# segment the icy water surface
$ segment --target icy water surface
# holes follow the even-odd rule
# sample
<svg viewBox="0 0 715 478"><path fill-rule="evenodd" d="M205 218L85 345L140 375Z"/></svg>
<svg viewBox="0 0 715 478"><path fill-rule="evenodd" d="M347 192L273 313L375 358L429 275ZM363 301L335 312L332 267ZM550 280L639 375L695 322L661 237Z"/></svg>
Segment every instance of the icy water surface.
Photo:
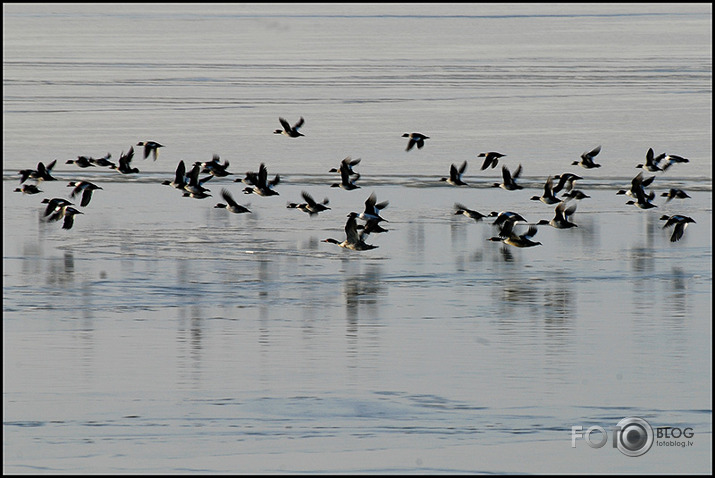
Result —
<svg viewBox="0 0 715 478"><path fill-rule="evenodd" d="M412 5L407 13L402 5L4 5L4 9L3 184L3 460L6 473L710 473L712 469L712 132L711 5ZM537 248L519 249L492 242L494 226L452 214L457 202L484 213L514 209L532 222L553 217L553 207L529 199L542 193L545 177L569 171L584 177L576 185L592 197L579 202L572 230L539 227ZM355 253L321 241L342 238L347 213L361 210L371 192L390 205L382 212L389 232L368 236L377 249ZM615 192L628 186L649 147L691 159L655 176L655 209L639 210ZM657 428L692 429L691 438L658 439L644 456L630 458L611 445L612 429L625 417L641 417ZM189 199L160 182L172 178L178 162L208 161L214 153L229 161L232 175L207 182L212 198ZM101 185L70 231L41 220L43 197L68 197L68 182L84 178ZM164 143L157 162L134 156L140 174L126 176L105 168L81 169L64 161L83 155L113 157L146 138ZM244 196L239 178L262 163L281 178L275 197ZM42 182L38 196L18 194L18 171L55 160L55 182ZM339 177L327 171L347 156L362 158L357 191L329 187ZM285 206L305 190L332 208L314 217ZM682 240L673 244L660 216L683 213L694 218ZM524 168L520 192L494 188L502 165ZM593 448L571 433L574 426L607 429L608 446ZM302 139L272 135L280 117L306 119ZM214 207L224 187L253 213L238 215ZM451 187L439 179L467 159L466 188ZM587 170L570 163L601 143L600 168ZM480 172L479 151L506 153L497 168ZM424 148L405 152L405 131L430 135ZM692 198L667 202L659 195L673 186L685 189Z"/></svg>

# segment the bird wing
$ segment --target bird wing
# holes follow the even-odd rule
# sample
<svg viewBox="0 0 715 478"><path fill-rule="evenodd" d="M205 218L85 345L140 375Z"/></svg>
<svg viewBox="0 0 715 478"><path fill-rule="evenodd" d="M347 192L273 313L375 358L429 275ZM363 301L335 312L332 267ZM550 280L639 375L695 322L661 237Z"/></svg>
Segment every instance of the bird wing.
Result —
<svg viewBox="0 0 715 478"><path fill-rule="evenodd" d="M88 187L86 187L82 195L81 204L79 204L83 207L87 206L91 200L92 194L92 189Z"/></svg>
<svg viewBox="0 0 715 478"><path fill-rule="evenodd" d="M511 183L512 179L511 180L511 175L507 167L503 165L502 169L503 181L505 185Z"/></svg>
<svg viewBox="0 0 715 478"><path fill-rule="evenodd" d="M457 167L453 164L451 164L450 169L450 179L451 181L455 181L458 180L459 176L459 173Z"/></svg>
<svg viewBox="0 0 715 478"><path fill-rule="evenodd" d="M670 239L671 242L675 242L681 239L684 233L685 227L686 227L686 223L682 222L678 222L675 226L673 233Z"/></svg>
<svg viewBox="0 0 715 478"><path fill-rule="evenodd" d="M179 183L183 182L185 176L186 170L185 164L183 160L180 160L180 161L177 166L175 174L175 183Z"/></svg>
<svg viewBox="0 0 715 478"><path fill-rule="evenodd" d="M350 183L349 174L349 170L348 166L344 163L341 163L340 170L341 177L342 183L346 185Z"/></svg>
<svg viewBox="0 0 715 478"><path fill-rule="evenodd" d="M221 190L221 195L222 197L226 202L230 206L238 206L238 204L237 204L228 190L224 188L224 189Z"/></svg>
<svg viewBox="0 0 715 478"><path fill-rule="evenodd" d="M552 176L549 176L546 181L544 185L544 193L545 197L548 197L553 195L553 180Z"/></svg>
<svg viewBox="0 0 715 478"><path fill-rule="evenodd" d="M465 160L460 167L458 171L460 176L466 171L467 165L467 161Z"/></svg>
<svg viewBox="0 0 715 478"><path fill-rule="evenodd" d="M315 201L310 194L305 191L302 191L301 195L311 209L316 207L316 203Z"/></svg>
<svg viewBox="0 0 715 478"><path fill-rule="evenodd" d="M290 124L284 118L280 118L279 116L279 121L281 124L284 130L284 131L289 132L291 129Z"/></svg>
<svg viewBox="0 0 715 478"><path fill-rule="evenodd" d="M354 214L351 214L348 218L345 225L345 229L346 237L348 242L354 244L360 242L360 235L358 234L357 223L356 219Z"/></svg>
<svg viewBox="0 0 715 478"><path fill-rule="evenodd" d="M383 202L375 204L375 206L374 206L377 211L379 211L386 208L389 204L389 201L383 201Z"/></svg>
<svg viewBox="0 0 715 478"><path fill-rule="evenodd" d="M520 163L519 165L512 175L512 177L515 181L518 178L522 171L522 166Z"/></svg>
<svg viewBox="0 0 715 478"><path fill-rule="evenodd" d="M651 177L641 180L641 185L642 187L646 187L650 185L653 181L655 178L655 176L651 176Z"/></svg>
<svg viewBox="0 0 715 478"><path fill-rule="evenodd" d="M264 164L265 163L261 163L259 167L258 178L258 182L257 186L260 188L264 188L267 187L267 169Z"/></svg>
<svg viewBox="0 0 715 478"><path fill-rule="evenodd" d="M564 210L564 218L568 218L566 217L573 215L575 212L578 204L574 203L572 205L565 209Z"/></svg>
<svg viewBox="0 0 715 478"><path fill-rule="evenodd" d="M523 234L523 237L528 239L534 237L537 233L538 232L538 228L535 226L533 225L529 227L529 228L525 234Z"/></svg>
<svg viewBox="0 0 715 478"><path fill-rule="evenodd" d="M370 196L366 199L365 204L365 213L370 214L376 214L375 207L376 202L377 198L374 192L370 194Z"/></svg>
<svg viewBox="0 0 715 478"><path fill-rule="evenodd" d="M594 157L600 153L601 149L601 145L598 146L589 152L585 153L583 153L581 157L584 159L587 157L591 158Z"/></svg>

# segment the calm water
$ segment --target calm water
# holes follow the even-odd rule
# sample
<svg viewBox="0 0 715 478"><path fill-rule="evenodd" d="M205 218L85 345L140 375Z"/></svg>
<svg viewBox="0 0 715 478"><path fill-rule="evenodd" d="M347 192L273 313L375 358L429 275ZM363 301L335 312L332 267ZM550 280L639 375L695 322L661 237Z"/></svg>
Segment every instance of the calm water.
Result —
<svg viewBox="0 0 715 478"><path fill-rule="evenodd" d="M5 473L639 473L712 473L712 26L710 5L410 5L256 5L124 5L3 5L3 461ZM455 201L482 212L516 210L532 222L553 217L553 208L528 198L540 194L545 177L567 171L582 175L576 185L592 197L579 203L572 230L538 229L538 248L517 249L490 242L494 227L452 214ZM645 455L631 459L612 447L590 448L581 437L572 448L572 426L613 428L623 417L644 417L654 427L692 428L692 439L658 440ZM682 186L693 198L666 203L657 196L657 210L637 210L614 192L629 185L649 147L692 159L656 176L654 192ZM346 213L359 211L372 191L391 204L383 212L389 232L368 238L380 248L364 252L346 251L321 239L342 239ZM188 199L160 182L172 178L177 162L208 161L214 153L229 161L232 176L210 180L211 199ZM40 221L42 197L68 197L67 181L89 179L102 186L70 231ZM127 177L103 168L89 171L63 163L79 155L114 157L145 138L165 144L157 162L134 157L141 174ZM234 179L263 163L282 178L276 197L245 196ZM489 187L501 179L499 169L480 171L479 151L505 152L502 162L511 169L522 163L524 190L509 192ZM17 194L18 170L55 160L57 181L41 183L42 195ZM329 188L338 176L327 172L346 156L361 157L359 190ZM306 190L332 209L315 217L284 207ZM659 216L678 213L694 217L682 240L672 244ZM215 207L223 186L254 213L237 216ZM303 139L273 135L280 115L293 122L304 115ZM454 188L438 180L466 159L468 187ZM570 163L600 143L599 169L585 170ZM430 136L424 149L405 152L404 131L420 131Z"/></svg>

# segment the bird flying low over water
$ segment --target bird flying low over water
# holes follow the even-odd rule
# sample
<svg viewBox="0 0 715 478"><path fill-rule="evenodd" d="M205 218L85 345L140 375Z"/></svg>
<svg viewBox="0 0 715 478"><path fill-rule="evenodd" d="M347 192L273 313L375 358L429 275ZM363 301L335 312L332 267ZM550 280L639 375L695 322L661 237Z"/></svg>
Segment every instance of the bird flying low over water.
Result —
<svg viewBox="0 0 715 478"><path fill-rule="evenodd" d="M360 178L360 174L354 171L353 167L360 163L361 159L362 158L352 159L348 156L341 161L339 168L332 168L328 171L332 173L341 172L343 168L346 168L348 172L350 177L355 176L355 177L350 179L354 182Z"/></svg>
<svg viewBox="0 0 715 478"><path fill-rule="evenodd" d="M579 200L589 198L591 197L589 196L582 191L577 189L573 189L563 194L562 198L566 198L567 201L571 199Z"/></svg>
<svg viewBox="0 0 715 478"><path fill-rule="evenodd" d="M652 183L656 176L652 176L648 178L643 178L643 172L641 171L632 179L631 183L631 187L627 190L621 189L616 192L617 195L627 195L634 198L637 198L637 193L638 191L642 192L644 196L649 200L653 199L656 194L652 192L646 195L645 188L647 187Z"/></svg>
<svg viewBox="0 0 715 478"><path fill-rule="evenodd" d="M201 165L196 163L186 177L183 186L184 193L183 196L201 199L212 196L209 193L209 189L203 186L203 183L214 177L210 175L203 178L204 179L199 179L199 175L201 170ZM182 161L177 168L177 172L183 162ZM176 177L174 183L178 182Z"/></svg>
<svg viewBox="0 0 715 478"><path fill-rule="evenodd" d="M380 203L377 203L377 198L374 192L365 200L365 207L364 212L359 215L358 218L367 221L374 221L376 222L387 221L386 219L382 218L379 214L381 210L386 208L389 204L389 201L384 201Z"/></svg>
<svg viewBox="0 0 715 478"><path fill-rule="evenodd" d="M173 187L177 189L183 190L187 183L186 174L186 169L184 161L180 160L178 164L175 172L175 176L173 181L166 180L162 182L162 185L168 185Z"/></svg>
<svg viewBox="0 0 715 478"><path fill-rule="evenodd" d="M343 160L340 166L339 171L341 175L341 183L333 183L330 187L338 187L347 190L352 190L360 188L360 186L356 185L355 182L358 178L351 178L351 169L350 165Z"/></svg>
<svg viewBox="0 0 715 478"><path fill-rule="evenodd" d="M460 203L455 203L454 206L455 211L453 215L463 215L473 219L477 222L481 221L486 215L482 214L475 210L470 209Z"/></svg>
<svg viewBox="0 0 715 478"><path fill-rule="evenodd" d="M684 190L676 188L670 188L668 192L663 192L660 197L666 197L666 203L673 199L684 199L691 198Z"/></svg>
<svg viewBox="0 0 715 478"><path fill-rule="evenodd" d="M648 209L658 207L651 202L656 193L652 192L647 196L643 188L639 188L632 192L636 195L634 196L636 201L630 200L625 203L628 205L635 205L639 208L644 209Z"/></svg>
<svg viewBox="0 0 715 478"><path fill-rule="evenodd" d="M36 185L30 184L25 184L20 188L18 188L14 189L14 192L20 192L24 194L28 194L31 195L39 193L44 191L40 190L39 189Z"/></svg>
<svg viewBox="0 0 715 478"><path fill-rule="evenodd" d="M311 216L315 215L323 211L332 209L326 205L330 203L329 202L328 198L324 198L323 203L317 203L310 194L305 191L302 191L301 194L305 202L303 203L288 203L287 208L292 208L300 210L307 213Z"/></svg>
<svg viewBox="0 0 715 478"><path fill-rule="evenodd" d="M239 204L235 201L230 193L227 189L223 188L221 191L221 194L226 203L219 203L214 206L214 208L224 208L233 213L239 214L242 213L252 213L249 209Z"/></svg>
<svg viewBox="0 0 715 478"><path fill-rule="evenodd" d="M575 174L566 172L555 176L554 175L554 179L558 179L560 181L555 185L553 186L552 190L554 194L559 193L562 189L566 188L566 191L571 191L574 186L574 181L579 180L583 178Z"/></svg>
<svg viewBox="0 0 715 478"><path fill-rule="evenodd" d="M115 169L123 174L132 174L139 173L139 168L131 168L130 164L133 159L134 155L134 149L132 145L126 154L122 153L119 159L119 166L110 166L111 169Z"/></svg>
<svg viewBox="0 0 715 478"><path fill-rule="evenodd" d="M47 218L48 221L57 221L60 217L59 215L55 216L55 214L59 213L62 206L74 204L64 198L55 197L51 199L47 198L43 199L42 204L47 204L47 205L44 211L43 216Z"/></svg>
<svg viewBox="0 0 715 478"><path fill-rule="evenodd" d="M690 223L696 223L691 217L680 215L674 215L670 216L664 215L659 219L667 221L663 227L663 229L671 226L675 226L670 241L675 242L679 241L683 236L685 230L689 222Z"/></svg>
<svg viewBox="0 0 715 478"><path fill-rule="evenodd" d="M510 191L522 189L524 187L516 183L516 180L522 172L522 167L520 163L512 175L509 170L505 165L502 168L503 183L494 183L492 187L499 187L506 190Z"/></svg>
<svg viewBox="0 0 715 478"><path fill-rule="evenodd" d="M483 157L485 158L481 167L481 170L485 170L490 167L494 168L497 166L499 158L503 157L506 155L496 152L483 152L478 155L478 157Z"/></svg>
<svg viewBox="0 0 715 478"><path fill-rule="evenodd" d="M364 239L370 234L363 229L362 233L358 233L358 225L356 220L359 215L355 212L350 212L347 217L348 217L345 227L346 239L342 242L332 238L325 239L320 242L332 243L344 248L359 251L374 249L378 247L378 246L366 243Z"/></svg>
<svg viewBox="0 0 715 478"><path fill-rule="evenodd" d="M62 228L68 230L72 228L74 224L74 216L77 214L83 214L83 213L69 205L67 205L62 207L62 216L64 219Z"/></svg>
<svg viewBox="0 0 715 478"><path fill-rule="evenodd" d="M688 163L689 159L680 156L664 153L659 154L654 160L658 163L659 167L662 163L662 171L665 171L670 168L673 164L680 163Z"/></svg>
<svg viewBox="0 0 715 478"><path fill-rule="evenodd" d="M74 208L72 203L63 198L56 198L50 199L46 198L41 202L47 204L44 214L46 222L54 222L64 218L62 229L71 229L74 223L74 214L84 214Z"/></svg>
<svg viewBox="0 0 715 478"><path fill-rule="evenodd" d="M658 166L657 162L654 157L654 152L652 148L649 148L646 154L646 162L636 165L636 168L641 168L646 171L653 172L663 171L663 169Z"/></svg>
<svg viewBox="0 0 715 478"><path fill-rule="evenodd" d="M43 162L38 162L37 167L35 170L30 169L20 170L18 174L21 176L20 180L20 184L24 183L28 178L34 179L39 182L44 180L49 181L57 180L53 177L52 177L50 173L55 165L57 160L53 160L46 167Z"/></svg>
<svg viewBox="0 0 715 478"><path fill-rule="evenodd" d="M468 184L462 180L462 174L466 171L467 165L466 159L458 169L455 164L451 164L450 169L450 174L449 178L444 177L439 180L455 186L463 186Z"/></svg>
<svg viewBox="0 0 715 478"><path fill-rule="evenodd" d="M268 182L267 179L267 169L264 163L260 163L258 175L254 176L250 173L246 173L248 178L249 176L254 183L254 187L247 187L243 189L244 194L256 194L260 196L268 196L279 195L279 193L272 188L281 182L278 174L272 181Z"/></svg>
<svg viewBox="0 0 715 478"><path fill-rule="evenodd" d="M204 162L200 162L194 163L201 165L201 174L210 174L217 177L225 177L232 174L226 170L230 163L226 159L222 164L220 161L220 157L218 154L214 154L211 161Z"/></svg>
<svg viewBox="0 0 715 478"><path fill-rule="evenodd" d="M425 139L429 139L429 137L420 133L415 132L413 133L405 133L401 136L409 138L408 145L407 143L406 151L409 151L416 145L418 149L423 148Z"/></svg>
<svg viewBox="0 0 715 478"><path fill-rule="evenodd" d="M518 213L511 211L503 211L499 212L493 211L488 214L487 218L488 217L494 217L496 218L492 224L493 226L501 227L504 223L508 221L519 222L527 222L523 216Z"/></svg>
<svg viewBox="0 0 715 478"><path fill-rule="evenodd" d="M549 225L558 229L566 229L578 226L574 222L569 221L569 217L575 213L577 207L575 203L568 207L566 207L566 202L561 202L556 206L554 219L549 220L540 220L536 225Z"/></svg>
<svg viewBox="0 0 715 478"><path fill-rule="evenodd" d="M67 159L66 164L74 164L81 168L93 167L97 167L96 166L91 160L91 158L84 156L78 156L76 160L68 160Z"/></svg>
<svg viewBox="0 0 715 478"><path fill-rule="evenodd" d="M102 188L93 183L86 181L72 181L74 182L69 182L68 187L72 187L74 188L70 194L70 197L73 198L78 195L82 193L81 203L79 204L83 207L87 206L91 200L93 191Z"/></svg>
<svg viewBox="0 0 715 478"><path fill-rule="evenodd" d="M137 146L144 146L143 159L147 159L150 154L152 155L154 161L156 161L159 153L158 149L165 146L154 141L141 141L137 143Z"/></svg>
<svg viewBox="0 0 715 478"><path fill-rule="evenodd" d="M95 165L105 167L111 167L109 168L116 167L116 165L112 162L108 160L111 158L111 153L107 153L107 155L101 158L97 158L97 159L90 157L89 160Z"/></svg>
<svg viewBox="0 0 715 478"><path fill-rule="evenodd" d="M520 235L514 232L514 227L517 221L512 218L503 222L500 229L499 235L488 239L490 241L495 242L499 242L516 247L523 248L536 246L542 243L533 241L530 239L535 236L538 231L537 227L535 225L531 225L526 232Z"/></svg>
<svg viewBox="0 0 715 478"><path fill-rule="evenodd" d="M581 161L574 161L571 165L579 165L587 169L589 169L601 167L601 165L594 162L594 158L599 154L601 150L601 146L600 145L588 152L584 152L581 156Z"/></svg>
<svg viewBox="0 0 715 478"><path fill-rule="evenodd" d="M532 196L531 200L541 201L542 202L549 205L554 204L561 202L561 200L555 197L553 189L553 179L550 175L546 181L544 185L544 193L540 196Z"/></svg>
<svg viewBox="0 0 715 478"><path fill-rule="evenodd" d="M279 121L282 125L282 129L278 129L274 130L274 134L281 134L290 137L294 138L299 137L304 135L297 130L301 128L305 121L302 115L299 120L291 127L287 120L279 116Z"/></svg>

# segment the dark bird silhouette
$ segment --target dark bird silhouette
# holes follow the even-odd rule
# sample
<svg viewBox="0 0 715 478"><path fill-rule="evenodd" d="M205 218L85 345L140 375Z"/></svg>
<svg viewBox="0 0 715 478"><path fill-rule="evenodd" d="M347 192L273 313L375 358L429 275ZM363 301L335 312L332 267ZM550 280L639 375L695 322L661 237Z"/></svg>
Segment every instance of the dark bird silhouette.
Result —
<svg viewBox="0 0 715 478"><path fill-rule="evenodd" d="M103 189L95 184L88 181L72 181L74 182L69 182L68 187L74 187L69 197L73 198L78 195L82 193L81 203L79 204L83 207L87 206L90 202L92 197L92 191L99 189Z"/></svg>
<svg viewBox="0 0 715 478"><path fill-rule="evenodd" d="M470 218L475 220L475 222L481 221L486 215L482 214L475 210L470 209L460 203L455 203L454 206L455 210L454 215L463 215Z"/></svg>
<svg viewBox="0 0 715 478"><path fill-rule="evenodd" d="M31 195L36 194L42 192L36 185L30 184L25 184L20 188L18 188L14 189L14 192L20 192L24 194L28 194Z"/></svg>
<svg viewBox="0 0 715 478"><path fill-rule="evenodd" d="M666 215L662 215L660 220L665 220L666 222L663 227L663 229L674 225L674 229L670 239L671 242L676 242L680 240L683 236L684 232L686 228L689 223L696 223L691 217L680 215L674 215L670 216Z"/></svg>
<svg viewBox="0 0 715 478"><path fill-rule="evenodd" d="M517 222L514 218L503 221L500 230L499 235L488 239L489 241L498 242L502 242L509 245L520 248L533 247L542 244L539 242L532 241L531 238L535 236L538 231L537 227L535 225L531 225L526 232L520 235L514 232L514 227Z"/></svg>
<svg viewBox="0 0 715 478"><path fill-rule="evenodd" d="M243 189L244 194L256 194L260 196L270 196L279 195L279 193L272 188L281 182L278 174L272 181L268 182L267 179L267 169L263 162L259 167L258 175L252 179L255 182L253 187L247 187Z"/></svg>
<svg viewBox="0 0 715 478"><path fill-rule="evenodd" d="M340 172L343 167L347 168L350 177L351 177L352 181L356 181L360 178L360 174L354 171L353 169L356 165L360 163L361 159L359 158L353 160L351 157L345 157L341 162L339 168L332 168L328 171L332 173ZM356 176L353 179L352 176Z"/></svg>
<svg viewBox="0 0 715 478"><path fill-rule="evenodd" d="M339 187L346 190L353 190L361 187L355 184L355 179L351 179L351 169L349 165L344 162L342 162L339 169L341 176L341 183L333 183L330 187Z"/></svg>
<svg viewBox="0 0 715 478"><path fill-rule="evenodd" d="M684 190L676 188L670 188L668 192L661 193L661 197L666 197L666 203L673 199L684 199L691 198Z"/></svg>
<svg viewBox="0 0 715 478"><path fill-rule="evenodd" d="M358 233L358 227L356 219L358 215L355 211L348 214L348 219L345 225L346 240L341 241L331 238L325 239L320 242L332 243L344 248L359 251L374 249L379 246L368 244L365 241L368 235L363 228L363 233Z"/></svg>
<svg viewBox="0 0 715 478"><path fill-rule="evenodd" d="M601 165L594 162L594 158L599 154L601 150L601 146L600 145L588 152L584 152L581 156L581 161L574 161L571 165L579 165L587 169L596 168L601 167Z"/></svg>
<svg viewBox="0 0 715 478"><path fill-rule="evenodd" d="M137 146L144 146L143 159L147 159L151 153L154 161L156 161L159 153L158 149L165 146L154 141L141 141L137 143Z"/></svg>
<svg viewBox="0 0 715 478"><path fill-rule="evenodd" d="M219 203L214 206L214 208L224 208L233 213L239 214L242 213L252 213L249 209L237 203L233 198L229 191L224 188L221 190L221 194L226 203Z"/></svg>
<svg viewBox="0 0 715 478"><path fill-rule="evenodd" d="M305 191L302 191L301 194L305 202L303 203L288 203L287 208L294 208L302 211L307 213L311 216L316 215L321 212L327 210L332 209L326 205L330 203L329 202L328 198L324 198L324 200L320 203L316 202L310 194Z"/></svg>
<svg viewBox="0 0 715 478"><path fill-rule="evenodd" d="M408 145L407 143L406 151L410 151L415 145L419 149L423 148L425 140L430 138L420 133L414 132L416 133L405 133L401 136L409 138Z"/></svg>
<svg viewBox="0 0 715 478"><path fill-rule="evenodd" d="M90 158L85 156L78 156L76 160L68 160L67 159L66 164L74 164L81 168L93 167L97 166L92 162Z"/></svg>
<svg viewBox="0 0 715 478"><path fill-rule="evenodd" d="M291 127L291 125L284 118L280 117L279 120L282 126L282 129L276 129L273 134L281 134L290 137L294 138L299 137L304 135L297 130L302 127L304 123L304 118L301 116L299 120Z"/></svg>
<svg viewBox="0 0 715 478"><path fill-rule="evenodd" d="M485 170L490 167L494 169L497 165L500 158L506 155L496 152L483 152L478 155L478 157L483 157L485 158L481 166L481 170Z"/></svg>
<svg viewBox="0 0 715 478"><path fill-rule="evenodd" d="M516 180L522 172L522 167L520 163L512 175L509 170L505 165L502 168L503 183L494 183L492 187L499 187L506 190L511 191L516 190L523 189L523 187L515 182Z"/></svg>
<svg viewBox="0 0 715 478"><path fill-rule="evenodd" d="M177 166L174 179L172 181L166 180L162 182L162 185L168 185L177 189L184 190L187 183L186 173L186 169L184 161L180 160Z"/></svg>
<svg viewBox="0 0 715 478"><path fill-rule="evenodd" d="M462 180L462 174L466 171L467 165L467 161L464 161L458 169L455 164L451 164L450 169L450 174L449 178L445 177L441 178L440 180L452 185L459 186L463 186L468 184Z"/></svg>
<svg viewBox="0 0 715 478"><path fill-rule="evenodd" d="M132 145L127 153L122 152L119 159L119 165L114 167L110 166L111 169L115 169L123 174L134 174L139 173L139 168L131 168L130 164L134 156L134 149Z"/></svg>

